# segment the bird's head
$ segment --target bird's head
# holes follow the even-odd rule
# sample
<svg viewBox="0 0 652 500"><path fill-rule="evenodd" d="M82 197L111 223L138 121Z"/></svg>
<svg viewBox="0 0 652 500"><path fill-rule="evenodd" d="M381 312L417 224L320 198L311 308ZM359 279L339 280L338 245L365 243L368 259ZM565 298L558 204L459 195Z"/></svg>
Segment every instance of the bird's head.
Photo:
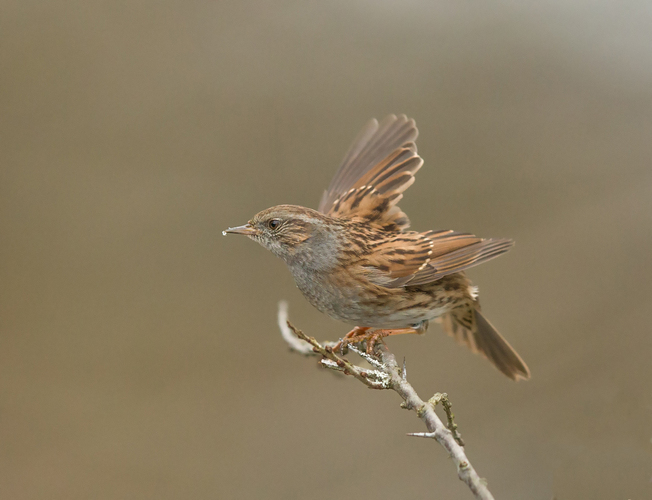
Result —
<svg viewBox="0 0 652 500"><path fill-rule="evenodd" d="M245 235L256 241L289 264L295 264L299 260L302 265L320 264L325 266L324 255L336 256L339 225L331 218L314 210L294 205L280 205L258 212L246 225L230 228L222 232L225 236L228 233Z"/></svg>

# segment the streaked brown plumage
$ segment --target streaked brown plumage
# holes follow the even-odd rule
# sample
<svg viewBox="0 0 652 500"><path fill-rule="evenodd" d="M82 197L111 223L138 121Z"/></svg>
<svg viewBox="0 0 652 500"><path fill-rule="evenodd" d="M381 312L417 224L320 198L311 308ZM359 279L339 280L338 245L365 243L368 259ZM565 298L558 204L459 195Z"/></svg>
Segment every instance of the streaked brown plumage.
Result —
<svg viewBox="0 0 652 500"><path fill-rule="evenodd" d="M463 271L508 251L514 243L507 239L482 239L470 234L446 230L421 232L408 231L409 219L397 205L404 192L414 181L414 175L422 165L415 143L418 133L414 120L391 114L380 123L373 119L365 126L354 142L321 200L318 211L293 205L280 205L261 211L246 225L228 229L229 233L244 234L257 241L286 262L299 288L313 306L334 318L356 326L344 339L344 344L366 340L369 349L382 337L403 333L424 333L430 320L440 320L445 331L459 342L487 358L505 375L515 380L530 378L529 370L520 357L481 313L476 290Z"/></svg>

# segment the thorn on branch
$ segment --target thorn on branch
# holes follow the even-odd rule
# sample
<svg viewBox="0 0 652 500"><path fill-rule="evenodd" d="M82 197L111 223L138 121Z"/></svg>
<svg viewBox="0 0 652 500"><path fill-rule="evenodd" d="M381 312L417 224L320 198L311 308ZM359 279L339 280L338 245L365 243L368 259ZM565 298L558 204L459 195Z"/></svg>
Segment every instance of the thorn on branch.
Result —
<svg viewBox="0 0 652 500"><path fill-rule="evenodd" d="M433 432L427 432L429 433L423 432L418 432L416 433L407 433L407 436L414 437L430 438L435 439L437 433Z"/></svg>

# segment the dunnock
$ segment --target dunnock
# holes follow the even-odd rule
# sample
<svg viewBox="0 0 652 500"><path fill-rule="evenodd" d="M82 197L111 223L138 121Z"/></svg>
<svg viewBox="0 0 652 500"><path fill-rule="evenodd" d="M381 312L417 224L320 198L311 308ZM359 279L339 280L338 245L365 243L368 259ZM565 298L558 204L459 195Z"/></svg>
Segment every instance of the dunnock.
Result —
<svg viewBox="0 0 652 500"><path fill-rule="evenodd" d="M337 345L342 348L349 343L367 341L367 350L371 352L376 341L390 335L425 332L430 321L438 319L447 333L490 361L506 376L514 380L530 378L529 369L517 353L481 313L476 289L463 271L506 252L514 243L507 239L482 239L470 234L444 230L422 232L408 231L409 219L397 205L404 192L415 180L414 175L422 165L415 143L418 133L415 122L404 115L390 115L379 124L374 118L364 127L349 150L329 187L324 193L317 211L299 206L280 205L259 212L245 225L227 229L224 233L244 234L261 244L286 262L300 290L313 306L332 317L355 326Z"/></svg>

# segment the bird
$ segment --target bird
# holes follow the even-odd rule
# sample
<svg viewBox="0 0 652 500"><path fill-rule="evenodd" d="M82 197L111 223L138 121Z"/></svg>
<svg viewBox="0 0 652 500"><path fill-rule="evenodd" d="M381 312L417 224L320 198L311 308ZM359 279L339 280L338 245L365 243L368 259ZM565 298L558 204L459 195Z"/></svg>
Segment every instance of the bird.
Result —
<svg viewBox="0 0 652 500"><path fill-rule="evenodd" d="M466 275L465 270L506 253L515 244L511 239L481 238L471 234L449 230L411 231L408 216L397 206L405 190L414 183L416 173L424 163L416 148L418 130L414 119L392 114L380 121L371 119L356 137L330 184L323 194L317 210L295 205L279 205L260 211L247 224L226 229L223 233L246 235L285 261L299 289L312 305L330 317L353 326L335 347L341 349L352 343L366 342L367 352L371 353L376 342L392 335L405 334L424 334L431 321L439 322L449 336L487 359L501 372L512 380L530 379L530 370L520 356L485 317L481 310L477 289Z"/></svg>

